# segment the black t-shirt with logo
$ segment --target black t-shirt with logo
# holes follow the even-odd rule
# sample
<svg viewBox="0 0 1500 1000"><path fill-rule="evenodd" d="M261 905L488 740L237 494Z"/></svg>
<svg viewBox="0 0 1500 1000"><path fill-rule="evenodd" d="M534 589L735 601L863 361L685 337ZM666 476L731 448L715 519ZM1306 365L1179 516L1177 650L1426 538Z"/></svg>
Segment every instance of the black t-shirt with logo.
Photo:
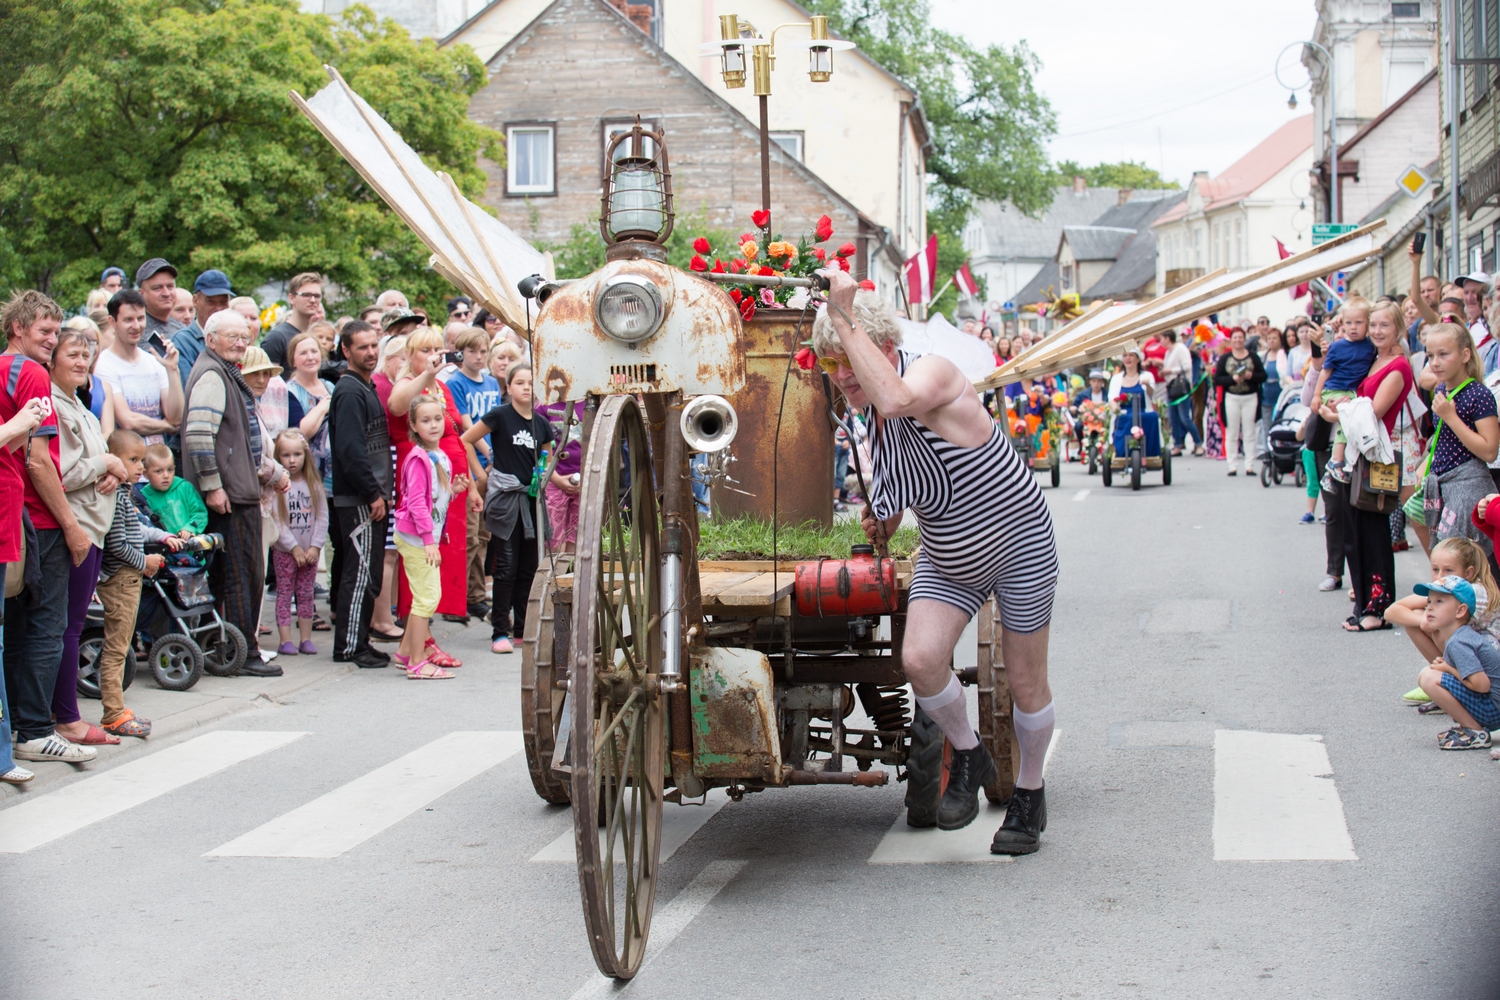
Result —
<svg viewBox="0 0 1500 1000"><path fill-rule="evenodd" d="M481 419L490 430L493 453L492 467L511 475L524 485L529 484L540 450L553 439L549 421L535 412L529 419L521 416L509 403L490 409Z"/></svg>

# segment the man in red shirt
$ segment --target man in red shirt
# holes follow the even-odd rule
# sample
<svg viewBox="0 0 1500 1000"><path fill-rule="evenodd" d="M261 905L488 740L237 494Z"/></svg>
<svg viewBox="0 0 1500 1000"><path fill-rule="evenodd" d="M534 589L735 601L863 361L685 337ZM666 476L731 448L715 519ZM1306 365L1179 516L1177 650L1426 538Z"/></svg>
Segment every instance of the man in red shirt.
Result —
<svg viewBox="0 0 1500 1000"><path fill-rule="evenodd" d="M0 508L9 519L22 501L36 533L40 578L5 605L7 632L11 640L5 656L5 676L16 739L13 755L20 760L82 762L94 759L95 749L71 743L54 731L51 708L67 620L69 569L87 557L91 544L68 506L60 479L58 429L48 368L64 315L55 303L38 291L16 292L0 312L0 325L9 337L6 353L0 355L0 419L9 420L17 411L36 402L43 416L24 452L6 452L0 460L6 471L0 475ZM0 550L9 550L13 560L18 533L0 532ZM25 462L17 484L17 464Z"/></svg>

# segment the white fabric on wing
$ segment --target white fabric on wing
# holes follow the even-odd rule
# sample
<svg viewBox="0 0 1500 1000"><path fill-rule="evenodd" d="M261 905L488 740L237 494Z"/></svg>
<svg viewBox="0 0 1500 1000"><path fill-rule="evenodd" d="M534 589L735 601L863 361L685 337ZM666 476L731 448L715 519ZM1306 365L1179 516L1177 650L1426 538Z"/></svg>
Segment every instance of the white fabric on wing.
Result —
<svg viewBox="0 0 1500 1000"><path fill-rule="evenodd" d="M995 370L995 357L986 344L977 337L968 335L954 328L940 313L924 323L896 317L902 331L901 348L910 354L919 355L936 354L953 362L968 379L982 378Z"/></svg>

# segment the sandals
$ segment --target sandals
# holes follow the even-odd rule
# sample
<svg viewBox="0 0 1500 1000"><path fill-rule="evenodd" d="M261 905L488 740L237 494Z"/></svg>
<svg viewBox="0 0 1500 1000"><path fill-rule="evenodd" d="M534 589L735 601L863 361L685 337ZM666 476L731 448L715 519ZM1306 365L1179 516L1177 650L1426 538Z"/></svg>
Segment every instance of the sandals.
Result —
<svg viewBox="0 0 1500 1000"><path fill-rule="evenodd" d="M117 745L121 742L118 737L93 724L89 724L85 735L81 738L66 737L71 743L84 746Z"/></svg>
<svg viewBox="0 0 1500 1000"><path fill-rule="evenodd" d="M141 738L148 737L152 729L150 720L142 719L135 716L132 710L126 708L123 715L113 723L102 725L104 731L116 736L127 736Z"/></svg>
<svg viewBox="0 0 1500 1000"><path fill-rule="evenodd" d="M1453 750L1488 749L1491 745L1491 736L1487 729L1469 729L1464 727L1456 726L1439 735L1438 742L1441 750Z"/></svg>
<svg viewBox="0 0 1500 1000"><path fill-rule="evenodd" d="M462 661L449 655L439 647L430 636L425 645L424 652L427 661L441 667L459 667L463 665Z"/></svg>
<svg viewBox="0 0 1500 1000"><path fill-rule="evenodd" d="M420 680L433 679L453 679L456 675L429 660L423 660L416 663L410 664L406 667L406 679Z"/></svg>
<svg viewBox="0 0 1500 1000"><path fill-rule="evenodd" d="M314 614L312 630L316 632L325 632L332 631L332 627L330 623L325 620L319 615Z"/></svg>
<svg viewBox="0 0 1500 1000"><path fill-rule="evenodd" d="M1390 630L1393 626L1390 622L1382 620L1378 626L1369 627L1363 626L1361 617L1351 616L1344 623L1345 631L1352 632L1373 632L1386 630ZM1376 617L1372 615L1363 617Z"/></svg>
<svg viewBox="0 0 1500 1000"><path fill-rule="evenodd" d="M403 637L403 633L390 633L370 627L369 636L371 640L381 642L400 642Z"/></svg>

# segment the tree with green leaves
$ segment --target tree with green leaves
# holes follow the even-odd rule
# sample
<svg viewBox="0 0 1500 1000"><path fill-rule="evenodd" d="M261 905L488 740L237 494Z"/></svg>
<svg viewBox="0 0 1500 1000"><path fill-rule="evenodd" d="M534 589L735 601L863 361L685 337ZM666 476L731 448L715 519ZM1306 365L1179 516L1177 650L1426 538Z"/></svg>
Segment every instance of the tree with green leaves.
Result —
<svg viewBox="0 0 1500 1000"><path fill-rule="evenodd" d="M466 45L440 51L431 40L415 41L394 21L379 22L367 7L350 7L339 20L302 13L296 0L0 0L0 91L7 114L0 116L0 289L40 287L67 305L79 304L107 265L133 268L149 256L163 256L179 267L185 279L210 266L226 270L237 289L247 290L301 271L319 271L356 302L390 286L434 310L454 289L427 267L428 251L289 101L289 90L309 95L329 83L323 65L333 65L432 167L448 171L470 198L483 193L487 178L476 157L504 162L500 136L467 118L468 101L486 81L483 65Z"/></svg>
<svg viewBox="0 0 1500 1000"><path fill-rule="evenodd" d="M1164 179L1157 170L1150 168L1143 162L1125 161L1114 163L1102 163L1086 168L1071 160L1058 161L1054 169L1052 181L1054 185L1068 185L1074 177L1082 176L1090 186L1121 188L1136 190L1153 189L1180 189L1178 181Z"/></svg>

